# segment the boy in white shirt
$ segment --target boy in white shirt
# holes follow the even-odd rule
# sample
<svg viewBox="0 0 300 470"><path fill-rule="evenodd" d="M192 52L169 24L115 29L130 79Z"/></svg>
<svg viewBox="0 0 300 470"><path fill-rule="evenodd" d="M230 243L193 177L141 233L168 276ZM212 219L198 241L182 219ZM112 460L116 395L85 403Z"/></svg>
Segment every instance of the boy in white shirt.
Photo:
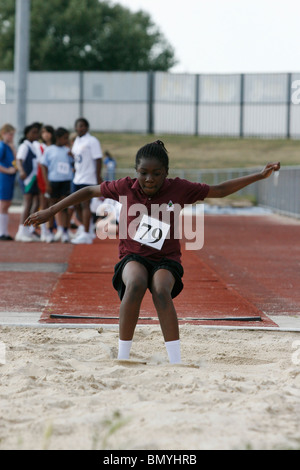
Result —
<svg viewBox="0 0 300 470"><path fill-rule="evenodd" d="M102 165L102 151L100 143L98 139L89 133L89 122L84 118L78 118L75 123L75 129L77 133L77 136L72 147L72 152L75 162L75 175L73 180L72 191L74 192L86 186L93 185L99 185L102 181L101 175ZM77 216L83 225L79 228L78 235L71 242L75 244L91 244L93 239L92 235L90 233L90 224L91 220L90 201L86 201L76 208Z"/></svg>

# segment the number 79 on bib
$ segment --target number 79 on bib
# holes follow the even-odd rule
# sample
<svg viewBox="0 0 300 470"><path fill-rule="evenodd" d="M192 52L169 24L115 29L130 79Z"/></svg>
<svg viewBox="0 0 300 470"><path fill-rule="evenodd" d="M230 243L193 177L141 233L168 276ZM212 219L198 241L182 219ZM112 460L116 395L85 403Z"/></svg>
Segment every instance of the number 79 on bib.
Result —
<svg viewBox="0 0 300 470"><path fill-rule="evenodd" d="M144 215L142 218L137 231L134 237L134 240L144 245L147 245L159 250L161 249L170 229L170 225L157 219Z"/></svg>

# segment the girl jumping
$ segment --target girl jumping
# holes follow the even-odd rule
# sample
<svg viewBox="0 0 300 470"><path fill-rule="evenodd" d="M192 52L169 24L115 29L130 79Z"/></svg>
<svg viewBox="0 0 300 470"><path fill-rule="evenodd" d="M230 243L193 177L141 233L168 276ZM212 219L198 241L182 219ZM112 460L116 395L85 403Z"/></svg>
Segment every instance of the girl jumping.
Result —
<svg viewBox="0 0 300 470"><path fill-rule="evenodd" d="M191 204L206 198L218 198L227 196L255 182L269 177L273 171L279 171L280 162L267 164L261 172L227 181L211 186L178 178L168 179L169 161L168 154L163 142L157 141L144 146L137 152L135 165L137 178L126 177L115 181L106 181L99 185L84 187L48 209L29 215L24 225L40 225L58 212L68 207L96 197L102 197L117 200L126 198L126 204L122 204L119 225L120 229L126 225L127 229L126 236L119 237L119 254L120 260L116 266L113 278L113 286L117 291L121 301L119 320L119 346L118 359L125 360L129 358L132 341L139 314L141 303L147 289L151 291L153 302L157 311L170 363L181 363L179 327L177 315L172 299L180 293L183 287L182 279L183 273L179 238L174 236L178 222L177 211L172 212L172 207L182 207L186 204ZM160 229L157 218L151 217L154 207L161 208L159 220L163 220L162 212L169 212L168 233ZM139 225L145 225L144 232L139 230L141 227L137 225L138 230L133 234L129 229L136 217L136 209L148 216L145 222ZM159 241L156 247L144 239L144 233L151 231L155 234L154 239Z"/></svg>

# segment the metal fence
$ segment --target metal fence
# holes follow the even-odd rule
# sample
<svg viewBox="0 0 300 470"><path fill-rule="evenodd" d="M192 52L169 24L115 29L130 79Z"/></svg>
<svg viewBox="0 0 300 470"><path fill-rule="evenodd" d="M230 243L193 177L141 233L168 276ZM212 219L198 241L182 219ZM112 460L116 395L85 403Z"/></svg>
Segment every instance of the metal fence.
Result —
<svg viewBox="0 0 300 470"><path fill-rule="evenodd" d="M300 89L300 73L215 75L217 74L176 74L159 72L30 72L28 79L28 91L27 122L38 121L56 126L62 126L72 129L76 118L84 115L90 122L92 131L113 132L186 134L187 135L280 138L300 139L300 104L291 99L295 91L293 85L298 83ZM1 71L0 78L6 85L6 104L0 106L0 126L6 122L14 123L14 73Z"/></svg>
<svg viewBox="0 0 300 470"><path fill-rule="evenodd" d="M295 217L300 219L300 166L286 166L280 170L278 177L276 177L276 173L269 179L264 181L263 184L258 185L257 192L257 201L259 205L267 207L274 210L276 212L289 216Z"/></svg>

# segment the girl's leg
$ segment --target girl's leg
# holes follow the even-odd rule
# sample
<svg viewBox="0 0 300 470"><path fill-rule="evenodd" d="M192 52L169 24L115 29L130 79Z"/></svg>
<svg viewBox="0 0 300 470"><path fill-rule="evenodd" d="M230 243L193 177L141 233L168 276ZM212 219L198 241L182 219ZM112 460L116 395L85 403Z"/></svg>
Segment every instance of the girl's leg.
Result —
<svg viewBox="0 0 300 470"><path fill-rule="evenodd" d="M174 277L171 272L165 269L160 269L154 274L151 286L153 301L157 311L169 359L171 363L180 363L181 361L179 329L177 314L172 299L171 294L175 281Z"/></svg>
<svg viewBox="0 0 300 470"><path fill-rule="evenodd" d="M39 195L34 195L32 199L32 203L30 213L33 213L38 211L39 209Z"/></svg>
<svg viewBox="0 0 300 470"><path fill-rule="evenodd" d="M177 315L172 299L171 294L175 281L174 277L171 272L165 269L159 269L153 276L151 288L153 301L157 311L162 331L165 341L173 341L179 339L179 329Z"/></svg>
<svg viewBox="0 0 300 470"><path fill-rule="evenodd" d="M87 233L89 233L90 224L91 216L90 205L90 201L86 201L82 203L82 222L84 226L86 234Z"/></svg>
<svg viewBox="0 0 300 470"><path fill-rule="evenodd" d="M16 237L15 236L16 241L33 241L34 237L32 235L32 231L33 227L24 226L24 222L30 214L32 211L31 212L33 200L34 195L30 194L24 194L23 197L23 209L22 213L20 217L20 223Z"/></svg>
<svg viewBox="0 0 300 470"><path fill-rule="evenodd" d="M56 216L57 231L55 237L54 236L55 241L66 241L66 238L64 234L67 234L67 231L69 227L69 222L68 209L65 209L65 210L58 212ZM60 196L62 197L55 199L55 203L60 201L64 199L65 196Z"/></svg>
<svg viewBox="0 0 300 470"><path fill-rule="evenodd" d="M120 308L119 333L120 340L125 341L131 341L133 337L134 331L138 320L141 303L147 289L148 283L148 273L146 268L141 263L134 261L130 261L125 266L123 270L122 277L124 283L126 287L125 293L122 300Z"/></svg>
<svg viewBox="0 0 300 470"><path fill-rule="evenodd" d="M0 214L8 214L8 211L11 204L11 200L0 200Z"/></svg>
<svg viewBox="0 0 300 470"><path fill-rule="evenodd" d="M11 200L0 200L0 236L7 237L8 235L8 224L9 216L8 211L11 204Z"/></svg>
<svg viewBox="0 0 300 470"><path fill-rule="evenodd" d="M29 217L32 204L33 200L33 195L29 194L24 194L23 197L23 211L21 215L20 222L21 225L23 225L26 219Z"/></svg>
<svg viewBox="0 0 300 470"><path fill-rule="evenodd" d="M59 226L60 222L60 212L50 219L49 220L49 228L52 233L54 228L55 224L55 221L57 221L57 226ZM57 198L50 198L49 201L49 206L51 206L57 203L60 200Z"/></svg>
<svg viewBox="0 0 300 470"><path fill-rule="evenodd" d="M66 209L61 212L61 224L64 230L67 230L69 225L69 218L67 209Z"/></svg>
<svg viewBox="0 0 300 470"><path fill-rule="evenodd" d="M48 208L48 198L46 198L42 192L39 195L39 207L42 211L43 210ZM40 225L41 235L41 241L46 241L47 237L48 230L47 227L47 223L44 223Z"/></svg>

